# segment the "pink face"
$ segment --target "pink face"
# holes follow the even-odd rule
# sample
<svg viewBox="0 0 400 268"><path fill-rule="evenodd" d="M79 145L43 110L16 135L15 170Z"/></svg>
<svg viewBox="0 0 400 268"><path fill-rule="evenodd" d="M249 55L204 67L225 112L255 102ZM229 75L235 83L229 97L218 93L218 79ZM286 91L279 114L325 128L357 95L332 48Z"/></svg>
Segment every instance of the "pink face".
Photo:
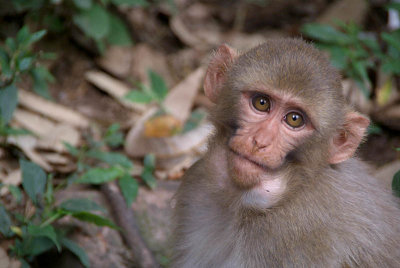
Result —
<svg viewBox="0 0 400 268"><path fill-rule="evenodd" d="M245 91L241 93L239 104L240 110L239 128L229 142L229 165L232 177L238 185L247 188L259 184L262 179L268 179L266 175L278 170L283 165L288 153L294 149L313 133L314 129L311 119L306 113L307 107L301 107L300 100L287 94L278 93L275 91L261 90L263 91Z"/></svg>

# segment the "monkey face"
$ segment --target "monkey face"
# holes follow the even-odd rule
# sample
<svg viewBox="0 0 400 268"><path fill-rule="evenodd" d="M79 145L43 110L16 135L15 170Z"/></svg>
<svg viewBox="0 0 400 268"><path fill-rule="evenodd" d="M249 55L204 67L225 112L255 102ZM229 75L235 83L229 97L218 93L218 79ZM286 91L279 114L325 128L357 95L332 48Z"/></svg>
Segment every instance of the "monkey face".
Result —
<svg viewBox="0 0 400 268"><path fill-rule="evenodd" d="M229 153L229 164L232 178L239 185L247 188L255 185L264 180L268 180L267 174L279 170L282 165L284 165L288 154L297 148L311 136L314 131L314 127L311 118L307 112L307 107L302 107L300 100L289 94L266 88L256 90L244 91L240 94L239 106L240 108L238 127L236 131L230 138L228 143Z"/></svg>

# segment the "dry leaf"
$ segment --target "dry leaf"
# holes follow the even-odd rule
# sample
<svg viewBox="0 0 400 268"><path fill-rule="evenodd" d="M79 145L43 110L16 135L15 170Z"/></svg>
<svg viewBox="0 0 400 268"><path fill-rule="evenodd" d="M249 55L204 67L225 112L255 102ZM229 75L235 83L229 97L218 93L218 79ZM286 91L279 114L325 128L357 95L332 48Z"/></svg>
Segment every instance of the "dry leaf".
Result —
<svg viewBox="0 0 400 268"><path fill-rule="evenodd" d="M189 75L181 82L172 89L171 89L163 103L165 108L169 113L182 122L186 121L190 115L191 109L193 105L194 100L198 92L201 87L205 73L205 68L200 67Z"/></svg>
<svg viewBox="0 0 400 268"><path fill-rule="evenodd" d="M21 267L21 265L20 261L17 260L9 257L4 249L0 247L0 267L3 268L17 268Z"/></svg>
<svg viewBox="0 0 400 268"><path fill-rule="evenodd" d="M134 46L132 53L132 65L130 75L137 79L144 84L149 86L148 70L152 70L161 76L165 82L168 87L170 87L174 84L167 62L166 56L158 50L154 49L146 44L138 44Z"/></svg>
<svg viewBox="0 0 400 268"><path fill-rule="evenodd" d="M340 20L347 23L351 22L355 22L357 24L362 25L364 21L368 11L369 6L368 1L362 0L338 0L340 1L335 1L327 8L325 12L323 12L315 22L323 24L328 24L336 27L335 21Z"/></svg>
<svg viewBox="0 0 400 268"><path fill-rule="evenodd" d="M16 186L20 185L22 181L22 177L21 170L14 170L5 177L1 182L7 185L12 185ZM7 187L2 187L0 190L0 196L3 196L9 192L9 191Z"/></svg>
<svg viewBox="0 0 400 268"><path fill-rule="evenodd" d="M66 151L65 147L63 143L67 142L74 146L78 145L81 137L80 132L71 126L70 125L55 123L43 117L28 111L17 109L14 114L14 120L20 125L28 130L32 132L39 137L37 144L37 146L44 149L53 150L58 152L62 152Z"/></svg>
<svg viewBox="0 0 400 268"><path fill-rule="evenodd" d="M92 83L97 87L107 93L114 98L119 102L126 107L134 110L141 113L146 110L146 106L142 104L134 103L130 101L125 99L124 97L131 89L121 81L114 78L103 72L97 71L90 71L85 74L87 80Z"/></svg>
<svg viewBox="0 0 400 268"><path fill-rule="evenodd" d="M193 130L182 134L164 138L148 138L143 135L145 122L157 112L157 108L154 107L147 112L138 120L136 124L129 132L126 138L125 150L129 156L136 157L141 157L149 153L154 153L159 158L166 158L177 157L195 150L205 144L209 135L213 131L213 127L209 122L205 122Z"/></svg>
<svg viewBox="0 0 400 268"><path fill-rule="evenodd" d="M346 79L342 81L343 94L348 102L354 106L357 110L365 114L369 114L371 112L373 105L371 101L363 94L361 90L352 79Z"/></svg>
<svg viewBox="0 0 400 268"><path fill-rule="evenodd" d="M22 150L27 157L40 166L45 170L48 172L52 171L52 168L42 156L35 151L35 147L36 147L38 141L37 138L30 135L21 135L19 136L10 136L7 138L7 142L16 146Z"/></svg>
<svg viewBox="0 0 400 268"><path fill-rule="evenodd" d="M67 165L70 161L68 157L61 155L57 153L42 152L41 155L46 161L52 164L57 165Z"/></svg>
<svg viewBox="0 0 400 268"><path fill-rule="evenodd" d="M66 123L76 127L80 127L85 128L89 126L89 120L81 114L73 110L66 107L44 99L32 93L28 92L24 90L19 90L19 104L27 108L43 115L56 121Z"/></svg>
<svg viewBox="0 0 400 268"><path fill-rule="evenodd" d="M125 78L129 76L131 68L132 62L132 47L128 46L110 46L106 51L104 55L96 60L100 67L104 69L108 72L118 77Z"/></svg>
<svg viewBox="0 0 400 268"><path fill-rule="evenodd" d="M149 138L154 137L152 138L168 137L173 135L180 131L182 128L182 124L180 120L171 115L161 115L152 118L145 122L144 132L144 136Z"/></svg>

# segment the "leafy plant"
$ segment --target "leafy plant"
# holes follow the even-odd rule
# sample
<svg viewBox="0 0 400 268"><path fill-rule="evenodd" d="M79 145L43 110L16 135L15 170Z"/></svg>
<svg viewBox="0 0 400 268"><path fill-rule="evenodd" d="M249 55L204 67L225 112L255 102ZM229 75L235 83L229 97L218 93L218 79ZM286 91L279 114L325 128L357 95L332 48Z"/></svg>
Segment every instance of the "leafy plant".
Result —
<svg viewBox="0 0 400 268"><path fill-rule="evenodd" d="M133 102L142 103L146 103L155 102L162 106L162 103L168 93L168 89L165 82L162 77L153 71L148 69L148 76L150 80L150 88L142 84L139 84L139 89L130 91L125 97L127 99Z"/></svg>
<svg viewBox="0 0 400 268"><path fill-rule="evenodd" d="M382 54L380 47L376 39L372 36L364 34L359 26L354 23L346 24L341 22L337 22L340 31L331 26L319 24L311 23L303 25L302 32L306 35L318 41L316 45L318 47L329 52L331 56L331 62L333 66L343 71L346 76L353 79L358 85L366 97L369 97L370 93L371 82L368 76L368 69L374 66L376 59L375 57L380 57Z"/></svg>
<svg viewBox="0 0 400 268"><path fill-rule="evenodd" d="M71 240L67 239L65 230L52 225L58 220L68 215L83 221L93 223L99 226L107 226L113 228L117 228L112 221L93 213L95 211L104 211L104 209L89 199L70 199L65 201L58 205L55 204L52 176L48 176L39 166L32 162L21 159L20 164L22 172L22 186L24 191L32 202L35 208L34 214L30 216L7 212L4 205L0 203L0 233L6 237L11 238L15 238L15 242L11 247L12 254L19 258L25 267L29 267L29 263L37 256L56 247L59 252L64 248L69 250L78 257L81 262L85 267L89 267L89 260L83 249ZM21 191L15 185L12 192L18 203L21 199Z"/></svg>
<svg viewBox="0 0 400 268"><path fill-rule="evenodd" d="M41 58L51 58L53 54L37 53L32 52L32 45L41 39L46 33L45 29L31 34L28 27L24 25L18 32L15 38L7 38L4 45L0 47L0 65L1 69L0 76L0 107L1 127L3 134L9 131L5 127L11 119L17 105L18 99L16 83L22 79L25 74L29 74L33 80L33 88L35 92L44 97L51 98L48 92L47 83L50 82L54 82L54 78L45 67L41 66L36 61Z"/></svg>
<svg viewBox="0 0 400 268"><path fill-rule="evenodd" d="M94 141L89 139L88 145L78 149L68 144L65 145L71 155L77 158L78 171L70 176L70 181L74 183L84 183L97 185L112 181L117 180L128 207L132 204L137 195L139 185L135 178L130 175L133 165L129 158L122 154L121 153L105 151L106 145L117 146L121 144L123 140L122 133L119 132L119 126L115 124L110 126L107 130L106 133L101 141Z"/></svg>
<svg viewBox="0 0 400 268"><path fill-rule="evenodd" d="M33 0L29 1L23 0L12 1L15 10L21 12L28 12L28 16L32 17L41 22L41 26L43 26L50 30L57 31L61 31L64 25L68 25L70 21L79 28L84 34L95 42L100 52L104 52L106 44L123 46L132 44L132 40L128 29L125 23L117 16L109 10L110 5L121 6L119 5L130 6L148 6L147 0L103 0L99 1L89 0L67 0L63 1L45 0ZM58 8L61 4L64 8L62 9Z"/></svg>
<svg viewBox="0 0 400 268"><path fill-rule="evenodd" d="M154 188L156 185L156 180L154 176L153 177L153 173L155 169L155 158L154 154L149 154L144 157L144 163L143 161L144 166L141 176L145 182L150 188Z"/></svg>

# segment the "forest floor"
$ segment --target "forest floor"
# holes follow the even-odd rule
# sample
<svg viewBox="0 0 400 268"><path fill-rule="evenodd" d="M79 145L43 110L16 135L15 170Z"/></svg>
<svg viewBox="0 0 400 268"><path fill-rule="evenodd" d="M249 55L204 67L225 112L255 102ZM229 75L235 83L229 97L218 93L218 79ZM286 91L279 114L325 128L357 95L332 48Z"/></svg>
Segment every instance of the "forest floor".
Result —
<svg viewBox="0 0 400 268"><path fill-rule="evenodd" d="M0 147L0 178L5 183L21 186L21 174L18 164L19 155L24 154L47 172L54 174L54 182L61 185L77 168L77 159L71 156L61 144L64 139L76 147L100 140L109 126L118 122L125 139L124 145L106 149L127 155L134 164L131 175L140 182L139 192L131 207L143 238L159 263L167 267L171 253L169 245L174 194L186 169L204 153L208 136L212 130L207 119L207 113L212 104L205 98L202 88L205 69L212 53L221 43L227 43L240 50L246 50L272 37L301 37L300 26L308 22L330 22L336 18L346 21L354 20L363 26L366 31L378 31L385 27L387 19L381 1L363 1L327 0L305 1L299 0L277 1L192 1L180 0L172 7L165 3L144 8L122 8L117 12L129 26L135 43L133 46L110 47L101 55L94 45L74 32L61 36L49 33L35 49L57 53L57 59L43 62L57 80L49 86L52 101L39 99L28 90L32 86L30 81L20 81L18 88L26 90L20 93L20 102L12 126L27 128L36 135L34 139L15 139L10 142L12 146ZM92 267L129 267L134 256L117 230L85 223L66 217L56 224L75 228L69 237L86 250ZM378 133L369 135L357 154L371 166L371 172L375 174L389 186L394 173L400 169L399 154L395 149L400 147L399 123L376 122L381 127ZM139 104L127 101L124 96L139 84L150 85L148 70L152 70L163 78L169 90L162 105L172 111L172 117L162 117L159 121L148 119L157 117L158 104ZM107 208L106 216L114 218L113 207L100 188L81 184L74 184L55 194L58 203L70 198L88 198ZM39 267L79 267L79 262L68 252L58 253L54 250L38 257L32 265ZM157 168L154 172L158 184L153 188L148 187L142 176L144 167L143 158L148 154L155 154ZM9 192L3 191L0 195L7 209L26 213L32 205L28 202L16 203ZM14 240L0 240L0 265L12 262L5 253ZM174 135L176 128L183 128L188 120L192 123L191 130ZM399 102L395 102L396 107L400 111ZM366 101L374 105L374 99ZM11 20L7 25L15 23Z"/></svg>

